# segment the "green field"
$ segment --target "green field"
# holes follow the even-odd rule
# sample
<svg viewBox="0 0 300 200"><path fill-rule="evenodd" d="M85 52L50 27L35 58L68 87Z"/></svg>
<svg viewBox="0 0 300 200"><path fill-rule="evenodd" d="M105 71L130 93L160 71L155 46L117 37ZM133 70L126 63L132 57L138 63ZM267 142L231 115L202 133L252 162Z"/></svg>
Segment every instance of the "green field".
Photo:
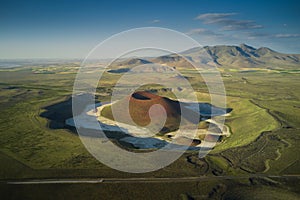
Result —
<svg viewBox="0 0 300 200"><path fill-rule="evenodd" d="M244 191L264 196L263 192L268 193L270 198L280 194L283 198L292 199L299 196L299 189L292 183L299 183L299 178L289 178L284 176L299 176L300 172L299 162L300 120L300 89L299 75L295 73L273 73L262 71L258 71L243 73L230 71L231 77L224 77L227 96L227 107L233 109L231 115L226 117L226 124L230 127L232 134L221 141L205 158L199 159L196 151L188 151L179 159L167 167L158 171L144 174L130 174L116 171L102 164L90 155L81 142L75 131L63 125L63 119L72 116L70 110L64 112L61 102L66 102L71 96L76 69L69 67L77 64L50 66L32 66L11 70L1 70L0 75L0 177L0 181L45 178L95 178L99 177L116 178L149 177L170 177L174 178L203 176L212 178L205 182L197 181L168 182L120 183L116 184L106 183L100 186L87 184L79 185L65 184L60 188L56 185L47 186L43 185L37 186L7 185L1 182L0 190L3 195L12 195L16 199L21 196L30 197L32 191L37 191L36 198L46 192L63 191L70 197L78 197L73 191L83 191L78 188L83 186L84 191L79 198L85 198L89 193L93 193L91 197L98 197L103 194L105 198L118 199L118 196L112 196L112 192L117 188L121 191L137 198L140 193L134 193L135 190L144 191L150 200L153 196L169 199L205 198L210 197L232 199L234 195L240 195ZM108 73L103 77L104 83L98 89L97 101L109 101L113 83L120 77ZM210 99L206 87L201 78L193 77L192 82L197 91L199 101L206 102ZM43 114L50 109L58 119L51 119ZM157 92L162 95L168 96L170 92L162 90L158 87ZM193 76L192 71L186 71L186 76ZM233 181L228 181L226 177L237 177ZM12 192L15 188L20 191L19 195ZM283 178L272 178L273 175L279 175ZM59 200L64 196L57 195ZM251 178L259 174L259 178ZM224 177L220 180L214 178Z"/></svg>

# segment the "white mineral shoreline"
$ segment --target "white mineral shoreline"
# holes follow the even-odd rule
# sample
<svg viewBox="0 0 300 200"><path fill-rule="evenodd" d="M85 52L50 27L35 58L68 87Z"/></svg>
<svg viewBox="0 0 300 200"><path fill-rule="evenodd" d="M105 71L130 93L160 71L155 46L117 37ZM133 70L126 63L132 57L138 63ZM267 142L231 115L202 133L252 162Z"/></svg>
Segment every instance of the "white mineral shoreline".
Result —
<svg viewBox="0 0 300 200"><path fill-rule="evenodd" d="M109 131L121 131L129 135L120 140L130 143L136 147L141 148L156 148L165 145L165 143L173 143L171 139L169 140L160 136L152 135L149 138L149 133L148 129L114 121L103 116L101 114L102 109L112 104L103 104L100 103L96 104L87 105L83 112L79 115L72 118L66 120L66 124L70 126L75 126L74 118L75 118L77 127L82 128L98 130ZM230 130L227 125L223 125L218 123L212 119L208 119L204 121L206 121L214 124L218 126L222 133L213 133L203 129L199 129L196 135L197 136L205 134L224 136L230 136ZM168 133L168 135L173 135L172 139L175 139L182 136L191 139L197 138L195 136L195 131L191 130L190 132L185 129L183 134L176 131ZM195 146L197 148L212 148L215 144L215 142L202 141L199 145ZM192 107L186 107L192 110ZM96 120L99 123L95 123Z"/></svg>

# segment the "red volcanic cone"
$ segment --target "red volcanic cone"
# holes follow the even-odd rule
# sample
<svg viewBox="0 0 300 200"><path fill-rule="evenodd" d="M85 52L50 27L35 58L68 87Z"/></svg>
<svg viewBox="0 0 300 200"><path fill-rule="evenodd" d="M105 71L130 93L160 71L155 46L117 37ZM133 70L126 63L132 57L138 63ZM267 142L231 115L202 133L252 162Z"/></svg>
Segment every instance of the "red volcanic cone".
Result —
<svg viewBox="0 0 300 200"><path fill-rule="evenodd" d="M162 132L168 132L173 131L178 129L181 121L181 113L180 102L173 100L147 92L143 91L139 91L134 93L128 97L113 104L114 116L117 116L117 121L133 125L144 126L161 122L161 120L165 120L165 123L161 131ZM108 118L114 120L110 106L103 108L101 115ZM129 113L125 105L129 100ZM195 112L190 114L195 117Z"/></svg>

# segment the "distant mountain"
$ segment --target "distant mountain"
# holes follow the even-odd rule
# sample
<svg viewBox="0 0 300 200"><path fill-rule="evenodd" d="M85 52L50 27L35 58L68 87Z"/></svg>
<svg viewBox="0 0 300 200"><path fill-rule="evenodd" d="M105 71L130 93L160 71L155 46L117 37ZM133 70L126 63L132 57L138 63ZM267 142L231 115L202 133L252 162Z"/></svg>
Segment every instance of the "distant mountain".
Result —
<svg viewBox="0 0 300 200"><path fill-rule="evenodd" d="M138 58L133 58L117 62L113 65L118 68L116 69L127 67L128 69L121 69L120 73L128 71L132 67L144 64L157 63L173 68L180 67L184 67L191 64L187 61L193 61L201 64L205 64L201 66L208 68L212 66L216 66L222 68L255 68L278 69L278 68L291 69L299 68L300 64L300 54L286 54L277 52L269 48L265 47L255 48L245 44L242 44L238 46L228 45L206 46L202 48L193 48L179 54L186 56L186 59L176 54L171 54L153 58L142 59ZM165 69L157 70L153 68L152 72L153 71L162 72L171 70ZM144 69L148 72L149 70Z"/></svg>
<svg viewBox="0 0 300 200"><path fill-rule="evenodd" d="M113 63L112 68L114 68L107 71L107 72L111 73L115 73L118 74L130 72L131 73L149 73L158 72L162 73L175 71L174 70L174 68L168 66L164 66L158 65L150 61L144 59L134 58L130 58L132 59L128 59L121 61L120 61ZM145 66L137 68L134 67L139 66L141 65L145 65ZM184 59L180 57L178 57L181 59Z"/></svg>
<svg viewBox="0 0 300 200"><path fill-rule="evenodd" d="M114 61L114 62L110 64L109 69L111 69L106 72L118 74L130 72L129 71L136 66L148 64L151 64L151 62L145 59L137 58L128 58L126 59L118 59Z"/></svg>
<svg viewBox="0 0 300 200"><path fill-rule="evenodd" d="M132 66L130 67L134 66L146 64L152 63L149 61L144 59L136 58L130 58L122 61L118 61L112 65L117 66Z"/></svg>
<svg viewBox="0 0 300 200"><path fill-rule="evenodd" d="M245 67L268 67L272 68L281 67L300 67L300 54L285 54L277 52L266 47L262 47L257 49L246 44L242 44L239 46L229 46L225 45L211 46L205 46L204 48L211 57L214 63L219 66L228 67L238 67L236 68ZM197 60L197 56L201 55L203 53L203 49L195 48L182 53L190 59Z"/></svg>
<svg viewBox="0 0 300 200"><path fill-rule="evenodd" d="M151 60L154 63L162 63L177 62L181 62L185 59L181 57L181 56L172 54L170 55L161 56Z"/></svg>
<svg viewBox="0 0 300 200"><path fill-rule="evenodd" d="M242 68L255 68L259 67L270 68L294 68L300 66L300 54L285 54L277 52L266 47L262 47L257 49L246 44L242 44L239 46L219 45L215 46L206 46L202 48L196 48L190 49L181 53L183 55L189 60L209 65L215 65L219 67ZM163 56L150 60L156 63L167 64L171 66L182 65L188 62L178 55L171 54L169 55Z"/></svg>

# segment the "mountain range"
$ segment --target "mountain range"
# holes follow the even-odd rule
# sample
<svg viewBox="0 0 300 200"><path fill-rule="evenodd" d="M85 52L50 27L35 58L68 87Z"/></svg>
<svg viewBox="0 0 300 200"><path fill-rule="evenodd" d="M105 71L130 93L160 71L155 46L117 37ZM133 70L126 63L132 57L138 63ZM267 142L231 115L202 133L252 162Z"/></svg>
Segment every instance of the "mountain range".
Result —
<svg viewBox="0 0 300 200"><path fill-rule="evenodd" d="M242 44L238 46L231 45L227 45L207 46L190 49L181 53L180 54L185 56L188 60L196 62L200 62L209 66L212 65L216 66L220 68L253 68L276 69L299 69L300 63L300 54L290 54L280 53L266 47L255 48L246 44ZM120 67L132 67L141 64L154 63L158 63L174 67L183 66L189 63L181 56L176 54L170 54L154 58L147 58L143 59L139 58L131 58L118 63L117 65L120 69Z"/></svg>
<svg viewBox="0 0 300 200"><path fill-rule="evenodd" d="M299 67L300 63L300 54L285 54L277 52L269 48L265 47L255 48L245 44L242 44L238 46L229 46L225 45L213 46L205 46L204 48L211 57L213 61L217 66L230 67L251 67L249 68L258 67L274 68L279 67ZM201 53L201 49L195 48L182 53L186 56L192 59L198 58L197 57Z"/></svg>

